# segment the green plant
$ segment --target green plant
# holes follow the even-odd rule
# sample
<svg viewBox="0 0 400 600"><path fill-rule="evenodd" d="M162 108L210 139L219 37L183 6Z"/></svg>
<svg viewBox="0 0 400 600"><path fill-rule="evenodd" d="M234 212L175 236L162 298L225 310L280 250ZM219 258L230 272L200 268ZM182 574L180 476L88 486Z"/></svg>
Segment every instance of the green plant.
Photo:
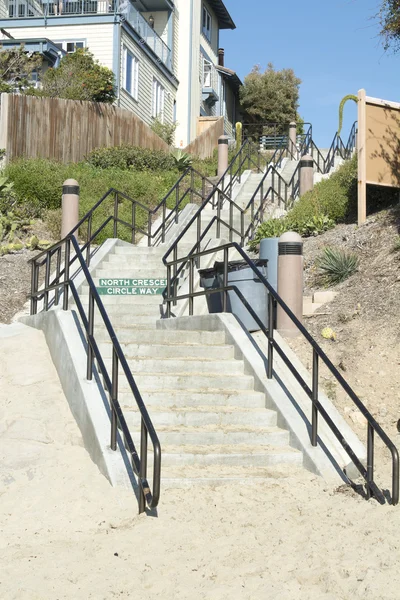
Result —
<svg viewBox="0 0 400 600"><path fill-rule="evenodd" d="M67 54L61 59L60 64L57 68L51 68L47 69L41 79L41 89L33 92L34 95L63 98L67 99L92 101L112 104L116 98L116 93L114 87L114 74L112 70L101 65L87 49L77 49L75 52Z"/></svg>
<svg viewBox="0 0 400 600"><path fill-rule="evenodd" d="M61 208L58 209L48 210L44 213L43 219L46 225L46 229L48 230L51 235L52 239L59 240L61 235L61 231L62 213Z"/></svg>
<svg viewBox="0 0 400 600"><path fill-rule="evenodd" d="M282 218L270 219L263 222L257 229L253 239L249 243L249 249L253 251L257 250L261 240L265 238L279 237L291 228L288 225L287 218Z"/></svg>
<svg viewBox="0 0 400 600"><path fill-rule="evenodd" d="M340 283L356 272L359 263L359 259L355 253L350 252L336 248L326 247L321 254L316 260L316 265L322 273L322 277L325 283L333 285Z"/></svg>
<svg viewBox="0 0 400 600"><path fill-rule="evenodd" d="M392 252L399 252L400 250L400 236L397 236L397 237L392 248Z"/></svg>
<svg viewBox="0 0 400 600"><path fill-rule="evenodd" d="M85 160L91 165L103 169L109 168L130 169L138 171L148 170L153 171L170 170L175 167L175 161L169 152L167 152L123 144L119 146L98 148L89 153Z"/></svg>
<svg viewBox="0 0 400 600"><path fill-rule="evenodd" d="M177 122L171 123L163 123L159 118L155 118L151 126L152 131L158 135L162 139L170 146L174 145L175 138L175 134L178 124Z"/></svg>
<svg viewBox="0 0 400 600"><path fill-rule="evenodd" d="M0 92L15 93L17 92L24 93L31 88L31 76L33 71L40 70L42 63L42 58L39 53L28 54L23 44L21 47L0 51Z"/></svg>
<svg viewBox="0 0 400 600"><path fill-rule="evenodd" d="M242 133L243 127L241 122L237 122L235 127L236 131L236 153L239 151L242 144L242 139L243 135Z"/></svg>
<svg viewBox="0 0 400 600"><path fill-rule="evenodd" d="M175 166L178 170L178 171L182 172L184 171L191 166L193 162L193 158L190 155L179 149L172 153L172 156L175 162Z"/></svg>
<svg viewBox="0 0 400 600"><path fill-rule="evenodd" d="M314 215L309 219L302 222L301 221L297 221L289 214L287 218L287 223L288 229L295 231L301 235L306 237L314 235L319 235L335 226L335 221L325 215Z"/></svg>
<svg viewBox="0 0 400 600"><path fill-rule="evenodd" d="M338 135L340 135L342 129L343 121L343 115L344 107L347 101L351 100L357 103L358 103L358 97L354 95L350 94L344 97L341 101L339 107L339 118Z"/></svg>

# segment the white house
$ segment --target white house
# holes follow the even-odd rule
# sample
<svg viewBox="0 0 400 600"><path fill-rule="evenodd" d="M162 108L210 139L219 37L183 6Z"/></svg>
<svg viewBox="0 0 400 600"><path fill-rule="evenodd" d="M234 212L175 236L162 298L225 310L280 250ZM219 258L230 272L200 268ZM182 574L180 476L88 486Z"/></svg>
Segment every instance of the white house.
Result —
<svg viewBox="0 0 400 600"><path fill-rule="evenodd" d="M238 89L241 83L235 72L224 68L224 53L219 44L219 35L221 29L235 29L235 24L222 0L175 0L175 11L179 21L179 51L177 65L177 74L179 85L177 94L178 122L176 141L178 146L184 147L196 137L198 116L225 116L225 133L230 135L237 118L238 102Z"/></svg>
<svg viewBox="0 0 400 600"><path fill-rule="evenodd" d="M4 30L0 37L21 40L48 40L65 52L73 52L78 48L88 48L101 63L114 71L118 105L132 111L150 126L156 117L166 123L178 122L176 142L178 146L184 147L197 136L197 121L200 116L224 116L226 133L230 136L236 119L240 81L232 70L224 68L222 50L219 54L219 30L228 28L233 30L235 26L222 0L0 0L0 29Z"/></svg>

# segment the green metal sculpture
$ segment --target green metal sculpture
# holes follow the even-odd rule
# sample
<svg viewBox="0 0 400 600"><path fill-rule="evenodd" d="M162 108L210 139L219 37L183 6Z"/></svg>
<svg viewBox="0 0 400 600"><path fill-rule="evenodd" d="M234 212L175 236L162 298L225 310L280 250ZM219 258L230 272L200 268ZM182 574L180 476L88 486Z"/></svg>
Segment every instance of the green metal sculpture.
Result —
<svg viewBox="0 0 400 600"><path fill-rule="evenodd" d="M354 95L350 94L344 97L341 101L339 107L339 120L338 135L340 135L342 129L343 121L343 113L344 107L345 105L348 100L352 100L357 103L358 101L358 97Z"/></svg>

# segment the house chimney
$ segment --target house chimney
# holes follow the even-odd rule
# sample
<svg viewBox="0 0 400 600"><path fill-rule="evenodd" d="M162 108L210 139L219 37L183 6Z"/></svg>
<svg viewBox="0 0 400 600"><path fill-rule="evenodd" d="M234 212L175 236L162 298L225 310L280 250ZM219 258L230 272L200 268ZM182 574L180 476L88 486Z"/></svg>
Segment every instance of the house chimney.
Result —
<svg viewBox="0 0 400 600"><path fill-rule="evenodd" d="M220 48L219 50L218 48L218 65L224 67L224 49Z"/></svg>

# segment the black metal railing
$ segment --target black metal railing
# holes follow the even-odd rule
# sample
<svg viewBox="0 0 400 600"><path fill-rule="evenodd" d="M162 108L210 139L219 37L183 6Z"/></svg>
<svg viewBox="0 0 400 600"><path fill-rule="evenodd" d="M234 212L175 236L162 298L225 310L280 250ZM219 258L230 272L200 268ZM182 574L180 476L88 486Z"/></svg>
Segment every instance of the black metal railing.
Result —
<svg viewBox="0 0 400 600"><path fill-rule="evenodd" d="M109 396L111 420L110 446L113 451L117 451L117 433L119 428L124 441L125 447L131 458L132 468L138 479L139 489L139 513L144 512L146 505L152 510L158 505L160 494L161 468L161 447L156 432L114 330L90 273L82 250L72 232L68 236L53 246L50 250L43 252L30 261L32 268L31 315L37 313L38 301L43 300L45 311L50 307L49 296L53 293L52 303L55 307L59 304L62 296L62 308L68 310L70 291L75 302L87 339L87 362L86 377L91 382L95 369L95 361L97 361L98 370L102 377L104 387ZM140 434L140 453L136 448L119 402L119 371L121 367L140 414L141 423ZM96 306L112 347L111 376L108 370L96 339L95 331L95 308ZM70 271L72 251L73 252L89 288L88 308L86 313ZM148 436L151 441L153 449L153 476L151 489L147 477L148 447ZM45 265L44 287L38 290L39 267ZM57 274L56 281L50 282L50 275L54 260ZM65 266L61 272L61 260Z"/></svg>
<svg viewBox="0 0 400 600"><path fill-rule="evenodd" d="M366 484L366 497L374 496L381 503L385 503L385 496L376 484L374 474L374 435L378 435L391 454L392 460L392 488L391 503L397 505L399 498L399 455L396 447L322 349L249 258L238 243L233 242L228 244L192 253L185 257L168 260L169 252L164 256L163 261L167 269L167 287L164 293L166 308L165 314L168 319L172 316L172 307L180 300L188 300L190 316L194 314L194 302L196 298L216 293L222 295L223 313L227 310L229 292L235 293L244 305L267 339L268 351L266 372L268 379L273 379L273 366L275 350L311 400L311 445L318 446L318 421L321 416L350 458ZM341 432L321 402L319 394L319 365L321 361L367 421L367 466L365 467L362 461ZM313 353L311 387L295 367L275 338L274 331L278 306L282 309L312 348ZM267 290L268 296L268 326L264 324L237 287L228 283L228 270L229 252L232 248L237 252ZM201 257L218 253L223 251L223 285L217 289L195 291L194 274ZM178 282L171 272L178 271L182 265L189 274L189 293L178 293Z"/></svg>

